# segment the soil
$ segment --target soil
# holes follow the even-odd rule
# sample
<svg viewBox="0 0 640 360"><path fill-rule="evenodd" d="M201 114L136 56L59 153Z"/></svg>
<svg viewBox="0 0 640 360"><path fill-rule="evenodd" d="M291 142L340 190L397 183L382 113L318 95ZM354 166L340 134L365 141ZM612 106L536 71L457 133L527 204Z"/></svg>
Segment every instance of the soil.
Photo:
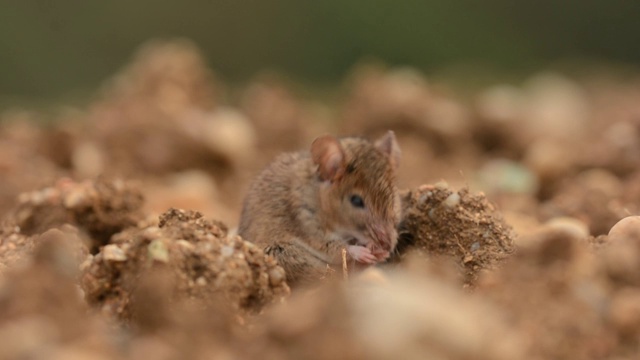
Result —
<svg viewBox="0 0 640 360"><path fill-rule="evenodd" d="M408 192L403 198L403 218L399 228L399 242L397 248L398 263L411 251L421 251L433 258L442 256L454 259L459 266L466 285L472 286L478 278L479 272L496 268L501 260L507 258L515 252L513 240L514 234L493 205L489 202L483 194L470 194L467 188L454 192L444 183L422 186L415 191Z"/></svg>
<svg viewBox="0 0 640 360"><path fill-rule="evenodd" d="M640 163L640 78L618 82L586 77L576 80L552 73L537 74L520 86L499 85L462 98L444 84L432 84L419 71L371 66L359 66L344 84L339 102L327 104L300 96L288 83L274 76L260 76L245 87L228 92L191 43L179 41L150 42L135 55L130 65L114 76L86 107L62 111L52 120L33 110L12 110L0 115L0 359L175 359L180 358L343 359L632 359L640 357L640 221L638 215ZM393 128L403 153L398 175L403 209L398 247L388 263L324 279L315 287L289 290L284 270L258 247L235 234L241 203L251 178L279 152L307 147L316 136L325 132L376 136Z"/></svg>

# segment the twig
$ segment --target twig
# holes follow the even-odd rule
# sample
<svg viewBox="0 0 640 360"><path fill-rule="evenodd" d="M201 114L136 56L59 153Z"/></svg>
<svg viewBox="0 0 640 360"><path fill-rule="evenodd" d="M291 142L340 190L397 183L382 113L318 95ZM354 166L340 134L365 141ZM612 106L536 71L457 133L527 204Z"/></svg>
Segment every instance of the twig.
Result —
<svg viewBox="0 0 640 360"><path fill-rule="evenodd" d="M347 252L345 248L343 248L342 251L342 264L343 278L345 281L348 280L348 275L347 256Z"/></svg>

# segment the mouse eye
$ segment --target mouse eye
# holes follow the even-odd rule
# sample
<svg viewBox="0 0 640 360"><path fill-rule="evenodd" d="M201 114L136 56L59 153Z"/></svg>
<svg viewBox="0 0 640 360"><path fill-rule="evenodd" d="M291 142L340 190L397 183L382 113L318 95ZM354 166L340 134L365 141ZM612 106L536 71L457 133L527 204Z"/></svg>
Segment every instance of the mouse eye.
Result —
<svg viewBox="0 0 640 360"><path fill-rule="evenodd" d="M360 208L364 208L364 202L361 196L357 195L351 195L350 199L350 203L355 207Z"/></svg>

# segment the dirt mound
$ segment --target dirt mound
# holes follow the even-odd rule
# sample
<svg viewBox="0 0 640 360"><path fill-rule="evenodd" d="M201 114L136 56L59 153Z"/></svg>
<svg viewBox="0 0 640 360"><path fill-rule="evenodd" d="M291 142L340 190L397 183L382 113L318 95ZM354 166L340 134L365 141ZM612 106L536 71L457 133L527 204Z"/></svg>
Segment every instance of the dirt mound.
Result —
<svg viewBox="0 0 640 360"><path fill-rule="evenodd" d="M265 255L260 249L236 236L228 236L225 228L221 224L208 221L199 213L172 209L162 215L158 224L145 225L116 235L112 243L103 247L84 267L82 283L89 304L96 306L120 319L127 320L136 315L131 313L136 301L134 294L145 274L167 268L172 275L173 297L183 297L208 302L219 302L221 298L229 302L234 309L258 311L266 304L280 299L290 293L285 281L284 270L278 266L274 259Z"/></svg>
<svg viewBox="0 0 640 360"><path fill-rule="evenodd" d="M94 181L75 182L69 179L61 179L54 186L22 194L18 198L19 203L6 219L6 227L10 230L16 230L21 234L25 236L37 235L49 229L68 224L76 227L86 234L87 245L94 254L99 247L107 243L114 234L136 224L142 217L141 209L143 202L142 195L135 185L119 180L110 181L101 179Z"/></svg>
<svg viewBox="0 0 640 360"><path fill-rule="evenodd" d="M0 359L14 359L29 358L40 359L49 358L53 359L74 358L108 358L113 352L108 344L110 340L104 323L97 317L87 316L89 308L76 284L79 259L73 254L77 249L63 232L51 229L41 236L33 252L23 255L23 260L28 260L27 264L17 268L13 268L0 276L0 334L3 340L3 345L0 349Z"/></svg>
<svg viewBox="0 0 640 360"><path fill-rule="evenodd" d="M637 274L637 267L640 262L640 250L638 238L600 237L598 246L594 247L587 239L578 239L559 232L546 232L545 236L521 249L499 269L481 279L478 288L479 293L495 301L512 321L518 333L527 334L529 353L536 358L580 358L589 359L612 358L632 358L637 356L638 338L640 331L640 310L638 306L640 279ZM637 234L638 224L634 222L629 230Z"/></svg>
<svg viewBox="0 0 640 360"><path fill-rule="evenodd" d="M403 196L403 219L399 227L398 261L411 250L420 250L432 256L444 256L453 258L463 274L465 283L471 285L476 281L479 271L493 269L502 260L511 255L515 250L513 242L514 234L493 205L489 202L483 194L470 194L466 188L455 192L445 184L425 185L414 191L410 191Z"/></svg>

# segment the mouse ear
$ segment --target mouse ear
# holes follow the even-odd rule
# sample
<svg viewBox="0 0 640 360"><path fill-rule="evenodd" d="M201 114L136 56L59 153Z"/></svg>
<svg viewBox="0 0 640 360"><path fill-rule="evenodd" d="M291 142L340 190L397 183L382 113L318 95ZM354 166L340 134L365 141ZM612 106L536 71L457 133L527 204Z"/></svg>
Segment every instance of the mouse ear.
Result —
<svg viewBox="0 0 640 360"><path fill-rule="evenodd" d="M382 152L389 157L391 164L394 169L397 169L399 165L401 157L401 151L397 142L395 135L393 131L389 130L388 132L375 142L375 146Z"/></svg>
<svg viewBox="0 0 640 360"><path fill-rule="evenodd" d="M314 164L318 165L318 171L322 179L332 181L338 180L343 175L345 167L344 163L345 155L341 145L337 139L330 135L326 135L316 138L311 146L311 154Z"/></svg>

